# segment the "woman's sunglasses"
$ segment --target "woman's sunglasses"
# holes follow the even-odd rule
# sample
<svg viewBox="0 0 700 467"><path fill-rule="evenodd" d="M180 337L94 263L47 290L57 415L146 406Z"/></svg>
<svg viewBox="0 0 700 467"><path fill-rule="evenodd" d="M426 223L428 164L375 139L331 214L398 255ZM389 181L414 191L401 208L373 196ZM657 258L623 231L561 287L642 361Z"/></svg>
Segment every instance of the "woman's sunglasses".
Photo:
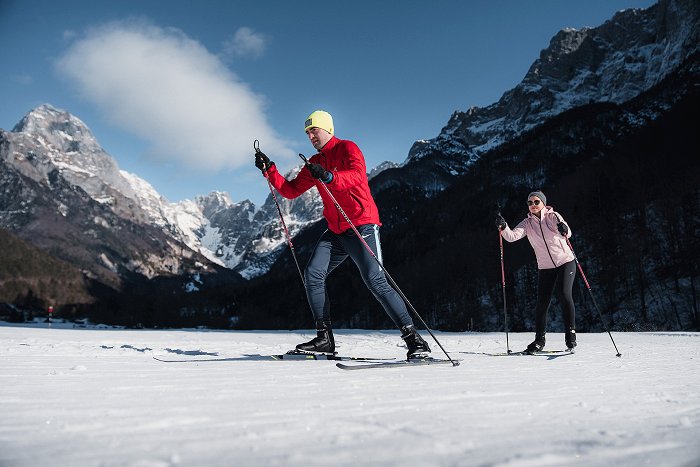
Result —
<svg viewBox="0 0 700 467"><path fill-rule="evenodd" d="M528 206L532 206L534 203L534 205L538 205L540 204L540 200L533 200L535 201L528 200L527 203Z"/></svg>

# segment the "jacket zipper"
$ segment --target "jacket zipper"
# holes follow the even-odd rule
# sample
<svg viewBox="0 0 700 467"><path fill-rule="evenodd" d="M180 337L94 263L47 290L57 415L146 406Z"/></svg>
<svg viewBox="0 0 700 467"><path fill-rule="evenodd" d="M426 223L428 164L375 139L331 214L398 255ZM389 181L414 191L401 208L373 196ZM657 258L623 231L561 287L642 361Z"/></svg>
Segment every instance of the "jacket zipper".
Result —
<svg viewBox="0 0 700 467"><path fill-rule="evenodd" d="M539 221L539 224L543 240L549 256L555 268L557 267L557 266L552 256L546 241L543 230L542 226L542 222L546 221L545 220L544 217L540 223Z"/></svg>

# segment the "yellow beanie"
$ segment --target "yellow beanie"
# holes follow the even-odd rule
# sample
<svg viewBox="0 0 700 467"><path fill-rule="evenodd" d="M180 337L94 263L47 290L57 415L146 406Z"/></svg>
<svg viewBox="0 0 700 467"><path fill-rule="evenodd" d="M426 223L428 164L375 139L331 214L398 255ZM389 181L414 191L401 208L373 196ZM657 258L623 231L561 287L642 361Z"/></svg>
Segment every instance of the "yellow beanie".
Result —
<svg viewBox="0 0 700 467"><path fill-rule="evenodd" d="M322 110L316 110L308 116L305 122L305 126L304 130L305 132L309 130L309 128L315 127L323 129L327 131L332 135L334 134L334 128L332 116L329 113Z"/></svg>

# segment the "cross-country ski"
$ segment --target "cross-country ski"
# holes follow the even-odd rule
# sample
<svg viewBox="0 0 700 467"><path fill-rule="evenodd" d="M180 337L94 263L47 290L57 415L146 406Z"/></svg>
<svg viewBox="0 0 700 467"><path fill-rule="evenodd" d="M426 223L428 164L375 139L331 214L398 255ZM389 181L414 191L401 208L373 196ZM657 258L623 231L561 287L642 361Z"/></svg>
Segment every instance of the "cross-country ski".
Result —
<svg viewBox="0 0 700 467"><path fill-rule="evenodd" d="M501 352L476 352L464 351L459 353L466 354L476 355L497 356L543 356L556 357L569 355L573 355L576 351L572 349L565 349L563 350L551 350L529 351L525 350L521 351Z"/></svg>
<svg viewBox="0 0 700 467"><path fill-rule="evenodd" d="M154 359L161 362L171 363L222 362L265 361L312 361L316 360L335 361L392 361L396 358L368 357L318 353L317 354L296 352L291 351L283 354L246 354L236 357L214 356L199 355L177 357L164 355L153 355Z"/></svg>
<svg viewBox="0 0 700 467"><path fill-rule="evenodd" d="M459 361L455 360L437 359L429 357L431 358L404 360L392 362L380 362L366 363L352 364L336 363L337 367L344 370L353 370L372 369L406 367L444 364L449 364L453 366L459 366Z"/></svg>

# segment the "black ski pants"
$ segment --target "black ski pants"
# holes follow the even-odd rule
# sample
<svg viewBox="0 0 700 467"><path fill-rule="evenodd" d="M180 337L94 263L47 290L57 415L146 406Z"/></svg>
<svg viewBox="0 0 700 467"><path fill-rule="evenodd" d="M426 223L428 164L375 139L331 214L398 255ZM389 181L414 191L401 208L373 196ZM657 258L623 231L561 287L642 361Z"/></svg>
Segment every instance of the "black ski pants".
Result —
<svg viewBox="0 0 700 467"><path fill-rule="evenodd" d="M388 283L383 270L362 243L353 230L349 229L341 234L336 234L328 230L323 233L316 245L305 270L305 280L307 297L316 321L330 321L330 301L327 293L326 284L326 277L349 256L356 265L366 285L390 317L399 328L413 324L404 302L398 293ZM381 249L379 237L379 227L374 224L367 224L356 227L379 261L382 262Z"/></svg>
<svg viewBox="0 0 700 467"><path fill-rule="evenodd" d="M547 321L547 315L553 293L556 293L559 304L562 308L565 331L575 328L575 310L572 292L573 284L576 273L576 268L575 261L573 260L553 269L538 269L538 286L536 310L536 336L545 336Z"/></svg>

